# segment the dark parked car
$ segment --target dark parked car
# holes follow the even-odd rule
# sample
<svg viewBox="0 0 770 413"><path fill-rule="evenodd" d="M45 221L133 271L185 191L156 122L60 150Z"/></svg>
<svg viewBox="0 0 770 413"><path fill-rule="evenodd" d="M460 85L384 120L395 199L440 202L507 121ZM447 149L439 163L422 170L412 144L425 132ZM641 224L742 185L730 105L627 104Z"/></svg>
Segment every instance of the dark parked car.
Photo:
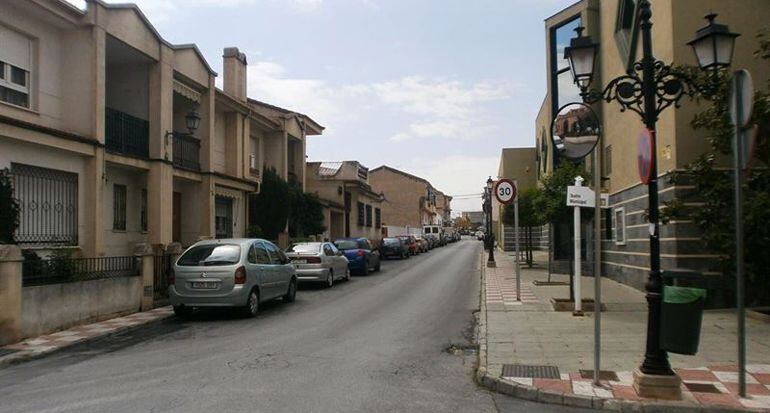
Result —
<svg viewBox="0 0 770 413"><path fill-rule="evenodd" d="M371 243L367 238L361 237L357 238L345 238L334 241L335 246L342 252L349 262L349 267L350 271L355 271L363 275L367 275L370 270L375 271L380 271L380 253L374 249Z"/></svg>
<svg viewBox="0 0 770 413"><path fill-rule="evenodd" d="M408 248L409 254L413 256L418 254L420 253L419 246L419 245L415 237L410 235L404 235L402 236L398 236L397 238L404 240Z"/></svg>
<svg viewBox="0 0 770 413"><path fill-rule="evenodd" d="M380 256L383 258L397 257L403 259L408 258L409 256L408 246L403 239L392 237L394 238L384 238L380 246Z"/></svg>

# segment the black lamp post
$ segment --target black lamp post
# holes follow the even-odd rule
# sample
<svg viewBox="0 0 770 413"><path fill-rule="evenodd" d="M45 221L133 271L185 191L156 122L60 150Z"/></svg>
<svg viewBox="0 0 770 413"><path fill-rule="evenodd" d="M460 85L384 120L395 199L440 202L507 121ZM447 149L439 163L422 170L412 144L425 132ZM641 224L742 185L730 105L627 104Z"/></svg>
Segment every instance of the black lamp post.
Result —
<svg viewBox="0 0 770 413"><path fill-rule="evenodd" d="M488 256L487 267L496 267L496 262L494 256L494 244L495 240L493 232L492 219L492 204L493 188L494 182L490 176L486 182L485 193L485 200L484 209L486 213L487 233L486 239L487 241L487 247L489 252Z"/></svg>
<svg viewBox="0 0 770 413"><path fill-rule="evenodd" d="M648 185L650 235L649 239L650 259L650 269L648 281L645 286L649 311L648 316L646 348L644 359L640 369L644 374L669 376L674 375L669 362L667 352L659 348L660 316L663 283L660 267L660 251L658 226L659 212L657 170L657 155L655 137L656 121L663 110L672 105L678 107L683 96L693 94L697 88L684 74L674 71L671 66L655 59L652 52L651 23L651 11L649 0L640 0L639 13L643 54L642 59L633 65L633 69L624 75L611 80L601 92L589 89L593 76L598 44L592 42L590 37L581 35L583 28L577 28L578 37L573 39L569 47L565 48L565 57L569 60L574 82L580 87L582 100L587 103L594 103L603 100L607 102L615 101L621 105L621 111L631 110L639 115L652 136L650 179ZM734 40L737 35L729 32L726 26L714 24L714 15L708 15L709 25L697 32L696 39L689 43L695 51L702 69L718 71L730 64Z"/></svg>

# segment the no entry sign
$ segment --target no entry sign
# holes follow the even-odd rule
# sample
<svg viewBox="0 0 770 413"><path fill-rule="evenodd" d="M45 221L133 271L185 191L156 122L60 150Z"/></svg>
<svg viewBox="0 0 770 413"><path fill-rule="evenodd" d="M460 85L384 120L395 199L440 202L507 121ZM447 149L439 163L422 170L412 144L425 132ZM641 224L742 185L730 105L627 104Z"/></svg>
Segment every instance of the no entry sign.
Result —
<svg viewBox="0 0 770 413"><path fill-rule="evenodd" d="M648 129L644 128L638 138L638 170L640 179L643 184L649 184L652 177L652 155L653 157L652 149L653 145L654 133Z"/></svg>
<svg viewBox="0 0 770 413"><path fill-rule="evenodd" d="M517 195L517 190L514 182L508 179L499 179L496 184L494 190L496 198L501 204L509 204L514 201Z"/></svg>

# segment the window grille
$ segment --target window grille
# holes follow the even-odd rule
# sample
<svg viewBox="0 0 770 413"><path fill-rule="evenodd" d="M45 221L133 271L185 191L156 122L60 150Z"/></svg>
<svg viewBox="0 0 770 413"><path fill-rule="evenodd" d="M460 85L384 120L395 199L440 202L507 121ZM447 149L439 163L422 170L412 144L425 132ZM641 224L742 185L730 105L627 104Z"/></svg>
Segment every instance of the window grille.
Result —
<svg viewBox="0 0 770 413"><path fill-rule="evenodd" d="M365 208L363 203L359 202L357 203L358 217L358 225L361 226L365 226L365 218L366 220L365 213Z"/></svg>
<svg viewBox="0 0 770 413"><path fill-rule="evenodd" d="M127 190L126 185L115 184L113 187L113 230L119 230L124 231L126 230Z"/></svg>
<svg viewBox="0 0 770 413"><path fill-rule="evenodd" d="M141 231L148 231L148 196L147 189L142 189L141 192L141 213L140 211L141 217Z"/></svg>
<svg viewBox="0 0 770 413"><path fill-rule="evenodd" d="M373 224L372 207L371 205L366 205L366 211L365 209L366 215L366 227L372 227Z"/></svg>
<svg viewBox="0 0 770 413"><path fill-rule="evenodd" d="M24 245L78 245L78 175L74 173L16 163L11 163L11 171L13 176L14 196L20 205L19 226L15 234L15 242Z"/></svg>
<svg viewBox="0 0 770 413"><path fill-rule="evenodd" d="M381 209L379 208L375 208L375 228L381 228L382 224L381 213Z"/></svg>

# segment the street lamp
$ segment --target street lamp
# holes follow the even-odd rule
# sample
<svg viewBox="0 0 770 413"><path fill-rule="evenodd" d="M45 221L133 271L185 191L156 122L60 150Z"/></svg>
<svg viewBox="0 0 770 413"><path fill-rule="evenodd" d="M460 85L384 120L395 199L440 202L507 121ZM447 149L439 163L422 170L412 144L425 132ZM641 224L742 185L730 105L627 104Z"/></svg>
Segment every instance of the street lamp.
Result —
<svg viewBox="0 0 770 413"><path fill-rule="evenodd" d="M194 133L199 127L201 121L201 117L197 111L197 107L193 107L188 113L185 117L186 126L190 135L193 135Z"/></svg>
<svg viewBox="0 0 770 413"><path fill-rule="evenodd" d="M485 208L487 215L487 247L489 252L487 264L487 267L495 267L496 265L494 254L495 242L492 223L492 201L494 181L492 180L490 176L486 182L486 191Z"/></svg>
<svg viewBox="0 0 770 413"><path fill-rule="evenodd" d="M645 286L649 311L648 316L646 348L644 360L639 370L646 375L663 376L675 376L668 359L668 353L659 346L661 305L663 282L660 267L660 250L658 224L659 216L657 169L657 155L655 139L656 122L661 112L670 106L678 107L680 99L685 95L691 96L698 88L682 73L673 70L671 66L655 59L652 52L651 15L649 0L640 0L639 13L643 52L642 59L634 64L631 70L626 74L611 80L601 92L589 89L593 76L598 44L592 42L589 36L583 36L581 28L576 30L578 34L565 49L565 58L569 60L574 82L580 87L582 100L586 103L595 103L602 100L608 102L615 101L621 105L621 111L631 110L639 115L652 136L650 170L650 179L648 183L650 268L648 281ZM729 65L732 57L733 42L737 35L727 31L727 27L713 23L714 15L709 15L709 25L698 31L695 39L690 43L696 52L701 67L716 71Z"/></svg>

